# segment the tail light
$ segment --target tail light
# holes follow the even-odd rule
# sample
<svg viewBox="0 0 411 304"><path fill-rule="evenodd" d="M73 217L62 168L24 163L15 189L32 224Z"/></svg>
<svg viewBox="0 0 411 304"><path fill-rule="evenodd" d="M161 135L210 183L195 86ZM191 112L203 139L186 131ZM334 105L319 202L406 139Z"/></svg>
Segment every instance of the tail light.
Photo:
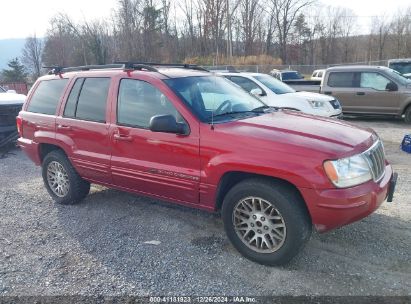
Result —
<svg viewBox="0 0 411 304"><path fill-rule="evenodd" d="M17 130L19 134L20 137L22 137L23 133L22 135L23 131L23 119L21 117L17 116L16 119Z"/></svg>

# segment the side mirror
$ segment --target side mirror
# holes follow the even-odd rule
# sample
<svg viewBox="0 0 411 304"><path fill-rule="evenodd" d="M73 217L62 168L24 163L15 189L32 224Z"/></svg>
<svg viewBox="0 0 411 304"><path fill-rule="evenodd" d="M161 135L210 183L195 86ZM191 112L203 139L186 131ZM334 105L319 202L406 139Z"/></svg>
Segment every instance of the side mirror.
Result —
<svg viewBox="0 0 411 304"><path fill-rule="evenodd" d="M8 92L6 93L11 93L16 94L16 91L12 89L10 89L6 91Z"/></svg>
<svg viewBox="0 0 411 304"><path fill-rule="evenodd" d="M250 91L250 92L252 95L259 96L263 96L265 95L261 89L259 88L255 88Z"/></svg>
<svg viewBox="0 0 411 304"><path fill-rule="evenodd" d="M150 119L149 128L151 131L156 132L172 133L177 134L187 134L187 130L186 125L181 123L177 123L176 118L172 115L167 114L169 115L158 115L154 116Z"/></svg>
<svg viewBox="0 0 411 304"><path fill-rule="evenodd" d="M386 87L386 91L397 91L398 89L398 87L396 83L392 82L391 82L387 84Z"/></svg>

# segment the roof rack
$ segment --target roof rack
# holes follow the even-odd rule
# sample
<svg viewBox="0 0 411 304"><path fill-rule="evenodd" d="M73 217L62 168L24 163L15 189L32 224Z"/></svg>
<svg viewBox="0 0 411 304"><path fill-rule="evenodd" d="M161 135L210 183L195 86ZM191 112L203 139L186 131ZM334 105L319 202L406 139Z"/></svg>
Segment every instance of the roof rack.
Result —
<svg viewBox="0 0 411 304"><path fill-rule="evenodd" d="M154 70L158 71L159 70L154 67L162 67L177 68L181 68L190 69L209 72L209 70L194 64L186 64L170 63L172 64L166 63L142 62L122 61L118 61L120 62L115 62L115 64L123 64L127 67L133 69L137 69L142 68L150 70Z"/></svg>
<svg viewBox="0 0 411 304"><path fill-rule="evenodd" d="M122 61L120 62L116 62L112 64L98 65L89 65L73 67L52 66L48 66L42 67L51 70L47 73L50 75L55 74L55 75L60 74L65 72L80 71L84 71L104 69L112 69L135 70L146 70L154 72L160 72L156 67L182 68L203 71L209 72L210 71L197 65L189 64L174 64L156 63L134 62Z"/></svg>

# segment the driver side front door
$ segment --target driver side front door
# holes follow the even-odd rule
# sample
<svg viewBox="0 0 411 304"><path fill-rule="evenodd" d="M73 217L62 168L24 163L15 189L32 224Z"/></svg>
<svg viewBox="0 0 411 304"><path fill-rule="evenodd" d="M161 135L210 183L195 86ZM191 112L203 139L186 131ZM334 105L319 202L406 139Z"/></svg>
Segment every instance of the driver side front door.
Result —
<svg viewBox="0 0 411 304"><path fill-rule="evenodd" d="M135 79L121 79L118 91L116 121L111 130L111 145L112 149L111 166L112 177L115 185L127 190L189 204L199 204L200 167L198 125L189 125L190 131L189 135L182 135L149 131L149 123L152 116L170 114L175 116L178 121L189 124L180 114L165 93L149 82Z"/></svg>

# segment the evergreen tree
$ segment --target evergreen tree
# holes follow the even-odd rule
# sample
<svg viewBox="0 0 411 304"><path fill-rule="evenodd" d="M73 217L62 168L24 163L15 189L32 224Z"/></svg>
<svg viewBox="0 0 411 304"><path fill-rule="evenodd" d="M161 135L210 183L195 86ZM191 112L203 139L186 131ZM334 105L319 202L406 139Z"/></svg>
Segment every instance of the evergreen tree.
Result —
<svg viewBox="0 0 411 304"><path fill-rule="evenodd" d="M16 57L8 62L8 65L9 69L3 69L2 74L2 78L4 82L26 82L28 75L25 66L21 64L18 58Z"/></svg>

